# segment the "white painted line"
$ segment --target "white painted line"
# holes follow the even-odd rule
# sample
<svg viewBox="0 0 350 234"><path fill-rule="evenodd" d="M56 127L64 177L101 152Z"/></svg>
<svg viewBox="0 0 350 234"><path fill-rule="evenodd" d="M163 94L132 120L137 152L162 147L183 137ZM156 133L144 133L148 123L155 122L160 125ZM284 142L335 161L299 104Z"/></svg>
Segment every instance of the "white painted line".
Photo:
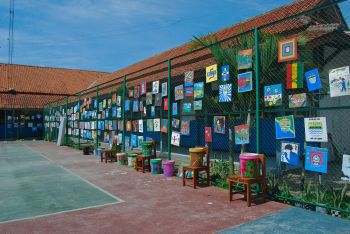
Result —
<svg viewBox="0 0 350 234"><path fill-rule="evenodd" d="M87 183L93 187L108 195L113 198L119 201L119 203L124 202L126 202L125 201L118 197L99 187L87 180L81 177L70 170L66 168L61 165L57 164L56 162L45 156L45 155L38 151L31 148L25 144L22 144L25 146L30 150L37 153L42 157L46 159L64 170L73 175L77 177L83 181Z"/></svg>
<svg viewBox="0 0 350 234"><path fill-rule="evenodd" d="M108 203L100 205L91 206L87 207L74 209L68 210L66 210L58 212L47 214L40 215L29 217L16 219L5 221L1 221L0 224L8 223L13 222L27 220L29 220L44 217L46 217L54 215L62 214L67 213L84 210L89 209L96 208L113 205L121 203L119 202L114 202L112 203Z"/></svg>

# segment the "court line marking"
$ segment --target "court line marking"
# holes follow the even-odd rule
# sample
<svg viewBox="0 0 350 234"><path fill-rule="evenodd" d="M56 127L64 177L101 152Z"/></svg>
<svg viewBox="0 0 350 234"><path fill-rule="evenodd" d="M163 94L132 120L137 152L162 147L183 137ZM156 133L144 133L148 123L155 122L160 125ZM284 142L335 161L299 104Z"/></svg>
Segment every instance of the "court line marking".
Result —
<svg viewBox="0 0 350 234"><path fill-rule="evenodd" d="M42 153L38 151L33 149L27 145L23 143L19 144L24 146L33 152L38 154L50 162L61 168L72 175L77 177L91 186L108 195L114 199L116 200L116 202L101 204L102 205L97 205L79 208L75 209L67 210L51 213L22 218L3 221L0 221L0 224L2 224L20 221L29 220L44 217L61 214L73 212L78 211L107 206L109 206L125 202L125 201L103 189L76 174L75 173L59 164L47 157Z"/></svg>

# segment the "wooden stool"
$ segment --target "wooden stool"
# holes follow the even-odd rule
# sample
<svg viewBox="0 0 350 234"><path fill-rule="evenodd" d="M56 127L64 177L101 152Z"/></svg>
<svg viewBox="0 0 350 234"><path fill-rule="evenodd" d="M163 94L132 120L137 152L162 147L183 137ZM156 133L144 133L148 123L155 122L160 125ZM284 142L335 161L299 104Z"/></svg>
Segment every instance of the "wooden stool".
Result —
<svg viewBox="0 0 350 234"><path fill-rule="evenodd" d="M101 152L101 161L102 163L104 158L105 159L105 163L107 163L108 158L110 161L111 162L116 161L115 157L116 156L112 154L112 150L110 149L102 149Z"/></svg>
<svg viewBox="0 0 350 234"><path fill-rule="evenodd" d="M209 150L208 146L195 146L195 148L204 148L205 153L207 158L206 163L205 165L199 167L189 166L184 166L182 170L182 176L183 186L187 185L186 184L186 172L189 171L193 171L193 185L194 189L196 189L198 182L199 176L199 172L201 171L205 171L207 175L207 185L210 186L210 161Z"/></svg>
<svg viewBox="0 0 350 234"><path fill-rule="evenodd" d="M135 170L137 171L141 170L144 174L146 170L150 172L151 172L151 165L150 160L156 158L156 143L153 139L152 141L151 140L152 144L153 154L150 156L143 156L140 154L139 153L136 157L136 165ZM147 165L146 163L147 160Z"/></svg>
<svg viewBox="0 0 350 234"><path fill-rule="evenodd" d="M237 193L244 194L244 198L247 202L247 206L250 207L252 199L261 198L265 199L266 197L266 170L265 157L263 154L259 154L258 166L257 164L256 167L256 172L257 178L243 177L240 175L235 175L229 176L228 180L229 186L229 196L231 202L232 200L232 195ZM252 184L259 184L262 186L262 190L260 194L253 195L251 194L251 190ZM245 189L232 191L233 185L243 185ZM259 168L260 166L261 170L260 172Z"/></svg>

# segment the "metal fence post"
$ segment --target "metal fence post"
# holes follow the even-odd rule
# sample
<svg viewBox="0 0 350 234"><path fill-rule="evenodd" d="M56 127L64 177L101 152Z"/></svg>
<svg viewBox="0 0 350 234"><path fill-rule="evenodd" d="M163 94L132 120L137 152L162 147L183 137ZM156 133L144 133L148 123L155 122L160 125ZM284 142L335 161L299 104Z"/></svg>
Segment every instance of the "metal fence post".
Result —
<svg viewBox="0 0 350 234"><path fill-rule="evenodd" d="M80 123L81 118L80 107L81 98L81 94L79 94L78 103L78 149L80 149L81 132Z"/></svg>
<svg viewBox="0 0 350 234"><path fill-rule="evenodd" d="M68 96L66 96L66 100L65 109L66 110L65 113L66 122L65 133L64 142L65 146L67 144L68 130Z"/></svg>
<svg viewBox="0 0 350 234"><path fill-rule="evenodd" d="M125 103L126 87L126 76L124 76L123 80L123 84L122 101L122 118L123 124L122 141L122 151L125 152L125 130L126 126L125 117Z"/></svg>
<svg viewBox="0 0 350 234"><path fill-rule="evenodd" d="M167 83L168 101L168 114L167 112L168 121L167 125L168 131L168 137L167 141L168 147L168 160L171 160L171 59L168 59L168 79Z"/></svg>
<svg viewBox="0 0 350 234"><path fill-rule="evenodd" d="M48 141L51 142L51 129L52 131L51 126L52 128L51 119L51 102L49 105L49 122L48 120L49 124L48 128L49 130L49 134L48 139L49 137Z"/></svg>
<svg viewBox="0 0 350 234"><path fill-rule="evenodd" d="M7 120L7 111L5 108L4 113L4 122L5 124L4 129L5 137L5 141L7 141L7 127L8 127L7 123L8 125Z"/></svg>
<svg viewBox="0 0 350 234"><path fill-rule="evenodd" d="M96 117L95 124L95 129L94 129L96 133L95 138L96 136L95 143L95 152L97 156L98 154L98 146L99 142L98 135L98 131L99 131L98 127L99 117L98 119L99 111L99 87L97 84L96 89L96 104L97 102L96 111L96 115L95 119Z"/></svg>
<svg viewBox="0 0 350 234"><path fill-rule="evenodd" d="M56 144L58 140L58 134L59 126L57 126L57 123L59 123L59 121L57 121L57 116L56 115L58 108L58 101L56 101L56 105L55 118L55 122L56 136Z"/></svg>
<svg viewBox="0 0 350 234"><path fill-rule="evenodd" d="M259 76L259 52L259 32L258 28L256 28L254 29L255 47L255 77L256 95L255 99L256 105L255 111L256 123L256 152L258 153L260 152L260 148L259 139L260 141L259 123L260 119L259 118Z"/></svg>

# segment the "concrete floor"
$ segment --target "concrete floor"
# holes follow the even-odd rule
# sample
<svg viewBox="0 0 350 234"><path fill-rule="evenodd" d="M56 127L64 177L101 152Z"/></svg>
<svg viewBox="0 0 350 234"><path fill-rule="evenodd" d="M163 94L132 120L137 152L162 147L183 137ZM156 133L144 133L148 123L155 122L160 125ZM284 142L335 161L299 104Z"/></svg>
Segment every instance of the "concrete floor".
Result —
<svg viewBox="0 0 350 234"><path fill-rule="evenodd" d="M190 186L182 187L181 180L175 177L167 178L162 175L155 175L148 173L143 174L125 166L120 166L113 163L100 163L99 159L91 155L85 156L79 151L66 147L58 147L52 143L40 142L24 142L16 144L25 144L32 150L44 156L53 163L65 169L92 184L102 191L120 199L123 202L92 208L80 209L73 211L66 211L59 213L21 220L11 221L0 223L0 233L211 233L223 230L233 231L232 227L256 220L283 210L289 206L274 202L268 202L247 207L245 202L241 200L229 201L227 191L214 187L199 188L195 190Z"/></svg>

